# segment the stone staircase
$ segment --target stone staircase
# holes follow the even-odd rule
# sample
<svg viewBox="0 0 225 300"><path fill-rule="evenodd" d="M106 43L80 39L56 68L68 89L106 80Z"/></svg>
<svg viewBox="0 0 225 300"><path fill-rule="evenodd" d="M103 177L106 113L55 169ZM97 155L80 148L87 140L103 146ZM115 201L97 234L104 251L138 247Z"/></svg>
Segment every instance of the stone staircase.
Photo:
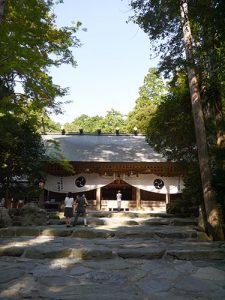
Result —
<svg viewBox="0 0 225 300"><path fill-rule="evenodd" d="M20 257L36 259L40 259L47 258L54 259L63 257L72 259L93 260L114 259L118 258L129 259L174 259L187 260L212 259L221 260L225 258L225 246L223 242L214 242L207 240L202 240L203 233L198 230L196 219L180 218L176 218L172 215L161 213L121 212L122 213L104 212L90 212L88 215L88 227L83 227L83 221L81 217L76 227L66 228L64 219L52 214L48 226L15 227L3 228L0 229L0 256Z"/></svg>
<svg viewBox="0 0 225 300"><path fill-rule="evenodd" d="M196 220L176 218L171 215L134 212L115 213L103 212L90 212L88 218L89 227L84 227L81 219L79 225L75 227L67 228L64 219L52 214L48 226L14 227L0 228L0 299L9 300L23 300L27 299L42 300L137 300L218 300L225 299L225 244L221 242L203 241L201 237L205 234L198 231Z"/></svg>

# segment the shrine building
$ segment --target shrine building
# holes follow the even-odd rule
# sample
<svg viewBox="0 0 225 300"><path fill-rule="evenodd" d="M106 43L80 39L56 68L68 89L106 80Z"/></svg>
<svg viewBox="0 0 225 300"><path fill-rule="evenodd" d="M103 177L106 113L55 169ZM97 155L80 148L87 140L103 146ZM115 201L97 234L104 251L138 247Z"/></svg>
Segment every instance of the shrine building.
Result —
<svg viewBox="0 0 225 300"><path fill-rule="evenodd" d="M58 165L51 164L47 166L47 176L45 184L45 201L48 203L62 203L67 193L72 192L74 197L79 193L85 194L90 206L94 209L99 210L115 210L117 206L116 201L116 194L119 189L122 194L122 210L166 211L166 205L177 198L182 192L183 187L182 172L177 163L168 161L150 147L146 141L145 135L136 135L108 134L85 134L81 132L76 134L47 134L42 136L47 148L48 153L65 159L70 162L74 173L66 171ZM59 144L59 150L54 149L52 142Z"/></svg>

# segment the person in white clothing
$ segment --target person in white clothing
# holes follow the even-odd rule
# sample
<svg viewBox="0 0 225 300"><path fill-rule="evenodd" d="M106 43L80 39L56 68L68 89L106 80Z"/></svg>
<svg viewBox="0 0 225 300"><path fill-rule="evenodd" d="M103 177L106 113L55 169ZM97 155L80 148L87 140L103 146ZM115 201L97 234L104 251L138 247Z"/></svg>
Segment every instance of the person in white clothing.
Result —
<svg viewBox="0 0 225 300"><path fill-rule="evenodd" d="M122 195L120 191L119 189L116 195L117 203L117 207L118 213L120 211L121 207Z"/></svg>
<svg viewBox="0 0 225 300"><path fill-rule="evenodd" d="M66 226L69 227L71 226L71 219L73 216L73 210L74 200L73 196L71 192L69 192L67 198L66 196L64 202L65 206L64 215L66 218Z"/></svg>

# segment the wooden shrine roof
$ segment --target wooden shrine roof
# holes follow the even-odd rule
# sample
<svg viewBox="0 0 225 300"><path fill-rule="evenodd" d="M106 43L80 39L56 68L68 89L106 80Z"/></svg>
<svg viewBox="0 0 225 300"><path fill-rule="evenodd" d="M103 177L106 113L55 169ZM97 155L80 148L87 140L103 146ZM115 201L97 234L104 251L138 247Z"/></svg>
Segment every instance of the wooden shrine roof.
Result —
<svg viewBox="0 0 225 300"><path fill-rule="evenodd" d="M178 164L171 162L167 162L166 159L152 149L145 140L145 136L139 135L105 135L78 134L74 135L42 135L44 141L45 141L48 153L63 157L70 162L73 167L75 173L88 173L111 174L115 173L118 175L124 173L128 174L149 173L161 176L176 176L183 173ZM56 175L68 175L59 165L50 165L46 168L48 173ZM56 151L51 141L57 142L60 149Z"/></svg>
<svg viewBox="0 0 225 300"><path fill-rule="evenodd" d="M166 162L166 160L161 154L157 153L150 147L146 141L145 136L141 135L104 135L78 134L76 135L44 135L42 136L46 144L49 154L58 153L58 155L63 155L66 160L80 162ZM49 140L56 141L59 145L61 150L57 152L49 141Z"/></svg>

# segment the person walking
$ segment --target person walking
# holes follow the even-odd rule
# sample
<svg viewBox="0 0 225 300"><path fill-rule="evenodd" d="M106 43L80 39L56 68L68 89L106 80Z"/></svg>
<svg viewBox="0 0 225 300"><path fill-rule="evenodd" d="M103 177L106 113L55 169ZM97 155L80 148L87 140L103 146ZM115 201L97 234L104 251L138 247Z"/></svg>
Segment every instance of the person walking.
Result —
<svg viewBox="0 0 225 300"><path fill-rule="evenodd" d="M84 226L87 227L86 209L86 208L88 205L87 198L86 200L85 194L81 195L83 196L79 195L76 197L75 206L76 214L73 222L73 226L76 226L79 216L83 216L84 220Z"/></svg>
<svg viewBox="0 0 225 300"><path fill-rule="evenodd" d="M117 209L119 213L121 209L121 207L122 195L120 191L119 189L116 195L117 203Z"/></svg>
<svg viewBox="0 0 225 300"><path fill-rule="evenodd" d="M66 218L66 226L69 227L71 226L71 219L73 216L73 210L74 200L73 196L71 192L70 191L66 197L65 196L64 205L65 203L64 215Z"/></svg>

